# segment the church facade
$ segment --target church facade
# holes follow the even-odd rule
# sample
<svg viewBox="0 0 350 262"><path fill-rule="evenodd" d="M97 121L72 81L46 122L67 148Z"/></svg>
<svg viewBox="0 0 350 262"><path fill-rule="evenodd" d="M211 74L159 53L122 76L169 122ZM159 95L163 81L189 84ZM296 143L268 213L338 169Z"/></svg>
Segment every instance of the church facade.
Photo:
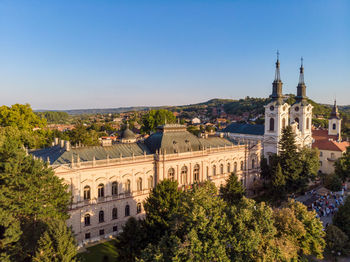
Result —
<svg viewBox="0 0 350 262"><path fill-rule="evenodd" d="M262 143L264 157L268 159L270 155L277 154L279 149L279 142L281 138L283 129L288 125L291 126L295 134L296 143L300 147L312 147L313 140L312 135L312 114L313 106L308 102L306 94L306 86L304 80L304 68L302 62L300 69L299 82L297 86L297 94L295 98L295 102L291 105L285 101L289 98L283 95L283 84L280 75L280 64L278 56L277 58L275 72L275 78L272 84L272 93L269 101L265 106L265 125L258 125L234 123L231 124L222 131L227 137L250 143Z"/></svg>
<svg viewBox="0 0 350 262"><path fill-rule="evenodd" d="M158 127L158 131L143 141L136 141L134 134L128 128L124 133L120 143L105 143L101 146L83 147L71 147L69 142L57 141L53 147L32 152L33 156L49 162L58 177L62 178L69 187L72 197L67 224L72 227L74 234L79 245L100 240L117 234L130 216L140 218L144 216L143 204L153 187L165 178L178 181L179 187L184 190L195 183L199 183L207 180L212 181L217 186L223 185L231 172L235 172L249 193L253 190L254 182L259 179L259 171L262 148L260 143L251 144L241 143L218 136L197 137L187 131L185 126L175 124Z"/></svg>
<svg viewBox="0 0 350 262"><path fill-rule="evenodd" d="M304 69L302 63L300 69L299 82L297 86L296 102L290 105L286 102L282 92L282 88L283 84L280 75L280 63L278 58L276 64L275 78L272 85L273 87L271 96L271 100L265 107L265 127L263 139L264 151L264 155L267 159L272 154L278 153L279 148L278 144L281 137L283 129L288 125L291 126L295 134L295 138L296 142L299 147L307 147L311 148L313 139L312 138L312 112L313 106L307 101L306 92L306 86L304 82Z"/></svg>

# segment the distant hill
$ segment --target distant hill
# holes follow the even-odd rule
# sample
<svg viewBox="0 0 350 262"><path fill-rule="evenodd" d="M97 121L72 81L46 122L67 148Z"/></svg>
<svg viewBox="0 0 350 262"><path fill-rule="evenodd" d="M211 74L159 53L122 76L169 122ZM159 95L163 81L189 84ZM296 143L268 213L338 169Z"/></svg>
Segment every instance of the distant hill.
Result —
<svg viewBox="0 0 350 262"><path fill-rule="evenodd" d="M199 109L206 108L223 107L226 113L230 114L241 115L246 112L249 112L251 116L265 113L264 112L264 107L268 102L270 98L256 98L246 97L246 98L237 100L229 99L220 99L216 98L205 102L194 104L178 106L165 106L149 107L145 106L129 107L110 108L98 109L83 109L61 110L36 110L36 112L53 111L58 111L65 112L71 115L92 114L123 113L133 111L146 111L154 109L167 109L173 111L195 111ZM332 105L320 104L310 99L308 100L314 107L313 111L315 115L321 116L328 117L332 109ZM348 106L339 106L339 110L342 115L350 115L350 105ZM286 95L288 103L293 104L295 101L295 95L291 94Z"/></svg>

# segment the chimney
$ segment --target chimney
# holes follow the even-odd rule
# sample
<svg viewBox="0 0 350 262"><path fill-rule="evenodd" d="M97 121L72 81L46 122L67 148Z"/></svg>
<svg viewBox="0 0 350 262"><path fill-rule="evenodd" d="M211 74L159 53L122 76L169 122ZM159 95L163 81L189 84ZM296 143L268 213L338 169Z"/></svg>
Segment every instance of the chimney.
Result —
<svg viewBox="0 0 350 262"><path fill-rule="evenodd" d="M64 148L65 142L64 140L60 140L60 147L63 148Z"/></svg>
<svg viewBox="0 0 350 262"><path fill-rule="evenodd" d="M66 151L70 151L71 147L70 145L70 141L64 141L64 147Z"/></svg>
<svg viewBox="0 0 350 262"><path fill-rule="evenodd" d="M58 145L59 144L59 140L56 136L54 139L54 145Z"/></svg>

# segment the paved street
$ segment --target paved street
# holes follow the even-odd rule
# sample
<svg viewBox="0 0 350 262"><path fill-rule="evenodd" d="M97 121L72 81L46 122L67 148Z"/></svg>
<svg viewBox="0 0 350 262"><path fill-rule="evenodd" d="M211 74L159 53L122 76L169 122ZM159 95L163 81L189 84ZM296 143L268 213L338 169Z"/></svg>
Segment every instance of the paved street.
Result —
<svg viewBox="0 0 350 262"><path fill-rule="evenodd" d="M349 184L346 186L347 190L345 191L333 192L329 191L329 193L320 195L316 193L322 187L319 187L312 191L308 192L304 195L297 197L296 200L303 203L310 208L312 208L316 211L320 218L325 228L327 224L331 224L333 216L337 211L339 206L344 202L346 197L350 194L349 189Z"/></svg>

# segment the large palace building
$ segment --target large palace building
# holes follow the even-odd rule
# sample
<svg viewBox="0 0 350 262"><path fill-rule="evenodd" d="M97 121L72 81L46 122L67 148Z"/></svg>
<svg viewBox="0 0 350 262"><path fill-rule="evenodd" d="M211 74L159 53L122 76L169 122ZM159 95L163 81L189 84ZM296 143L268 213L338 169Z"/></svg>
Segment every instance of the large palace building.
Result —
<svg viewBox="0 0 350 262"><path fill-rule="evenodd" d="M72 197L67 224L72 227L77 240L80 245L92 241L96 241L117 234L130 216L139 217L144 216L143 203L155 185L166 178L178 181L179 187L184 188L203 181L209 180L219 186L225 182L231 172L235 172L248 191L252 190L254 182L259 176L259 168L262 149L260 143L240 143L217 136L211 136L197 137L187 131L185 126L177 124L168 124L158 128L158 130L143 141L137 141L134 133L128 128L124 131L121 141L117 143L105 143L100 146L82 147L71 147L68 141L56 141L54 146L32 152L33 156L48 162L58 177L62 178L69 187Z"/></svg>

